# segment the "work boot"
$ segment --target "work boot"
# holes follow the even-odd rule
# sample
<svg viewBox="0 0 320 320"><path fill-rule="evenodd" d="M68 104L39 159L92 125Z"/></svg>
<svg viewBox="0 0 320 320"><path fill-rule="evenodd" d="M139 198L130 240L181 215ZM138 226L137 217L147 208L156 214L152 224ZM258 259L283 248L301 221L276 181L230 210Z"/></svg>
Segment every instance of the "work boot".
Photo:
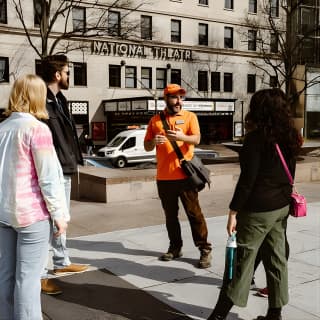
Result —
<svg viewBox="0 0 320 320"><path fill-rule="evenodd" d="M61 288L57 285L53 279L41 279L41 292L48 295L57 295L62 293L62 292Z"/></svg>
<svg viewBox="0 0 320 320"><path fill-rule="evenodd" d="M68 274L79 273L83 272L87 270L89 266L88 265L74 264L70 264L70 265L63 267L65 268L54 269L53 273L56 275L64 275Z"/></svg>
<svg viewBox="0 0 320 320"><path fill-rule="evenodd" d="M211 262L212 258L211 251L210 249L201 249L200 252L200 259L198 265L199 268L209 268L211 266Z"/></svg>
<svg viewBox="0 0 320 320"><path fill-rule="evenodd" d="M169 246L167 253L162 254L159 258L159 260L164 261L170 261L174 259L182 257L183 254L182 253L181 248L175 248L177 249L171 248Z"/></svg>

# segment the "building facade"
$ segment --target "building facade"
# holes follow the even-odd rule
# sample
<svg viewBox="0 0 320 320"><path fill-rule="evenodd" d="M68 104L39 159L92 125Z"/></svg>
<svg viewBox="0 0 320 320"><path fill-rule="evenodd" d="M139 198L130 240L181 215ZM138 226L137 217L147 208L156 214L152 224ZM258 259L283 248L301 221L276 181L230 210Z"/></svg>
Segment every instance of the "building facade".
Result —
<svg viewBox="0 0 320 320"><path fill-rule="evenodd" d="M174 82L186 88L187 92L184 108L195 112L198 116L202 133L202 143L210 143L240 138L244 134L243 122L251 96L256 90L276 85L272 70L266 72L255 66L263 63L263 58L257 47L258 31L247 24L248 18L258 18L265 13L259 6L260 1L248 0L241 1L227 0L197 0L127 1L127 7L115 6L115 1L105 1L78 2L70 9L70 14L59 16L48 41L49 46L67 30L70 37L61 40L55 48L54 53L69 49L67 54L71 62L70 88L65 93L70 103L70 108L81 134L82 130L90 131L96 144L103 144L126 127L147 124L151 116L165 107L162 97L163 89L167 83ZM12 83L20 74L38 72L40 58L28 40L12 0L0 0L0 91L1 97L0 108L5 108ZM25 0L22 7L24 23L28 29L34 44L41 52L42 42L40 32L39 9L43 1ZM104 18L104 32L95 33L89 26L91 21L102 17L101 12ZM281 15L278 1L270 0L270 14L280 21ZM271 33L267 26L259 25L262 33L271 39ZM272 53L272 40L268 52Z"/></svg>

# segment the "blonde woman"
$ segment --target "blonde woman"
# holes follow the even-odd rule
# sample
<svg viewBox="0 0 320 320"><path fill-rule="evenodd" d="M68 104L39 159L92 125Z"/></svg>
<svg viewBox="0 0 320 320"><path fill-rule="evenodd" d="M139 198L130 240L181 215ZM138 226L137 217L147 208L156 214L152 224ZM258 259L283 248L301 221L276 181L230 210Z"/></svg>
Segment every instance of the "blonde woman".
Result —
<svg viewBox="0 0 320 320"><path fill-rule="evenodd" d="M55 237L66 231L67 225L62 215L67 211L63 185L63 174L53 146L51 133L48 127L39 120L48 118L45 105L46 99L46 84L36 75L25 75L15 81L10 95L8 107L6 111L7 119L0 124L0 319L29 320L42 320L40 294L40 278L46 260L51 229L51 220L55 225L57 230Z"/></svg>

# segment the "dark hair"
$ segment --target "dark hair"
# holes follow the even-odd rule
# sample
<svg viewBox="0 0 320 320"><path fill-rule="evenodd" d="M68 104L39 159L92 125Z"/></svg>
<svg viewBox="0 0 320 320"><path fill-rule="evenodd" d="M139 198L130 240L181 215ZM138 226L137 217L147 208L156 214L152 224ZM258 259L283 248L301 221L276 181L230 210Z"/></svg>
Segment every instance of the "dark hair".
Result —
<svg viewBox="0 0 320 320"><path fill-rule="evenodd" d="M249 107L249 110L245 118L246 122L246 129L249 131L257 129L262 133L267 144L274 149L274 144L277 143L284 148L289 156L294 156L298 154L302 143L302 139L296 128L294 126L293 120L290 113L290 110L285 93L280 88L273 88L271 89L266 89L258 91L252 96Z"/></svg>
<svg viewBox="0 0 320 320"><path fill-rule="evenodd" d="M55 77L55 73L58 71L62 71L65 66L69 64L69 60L68 60L67 56L60 54L61 55L56 54L58 55L53 55L45 57L42 61L41 64L41 75L44 81L48 83L54 81Z"/></svg>

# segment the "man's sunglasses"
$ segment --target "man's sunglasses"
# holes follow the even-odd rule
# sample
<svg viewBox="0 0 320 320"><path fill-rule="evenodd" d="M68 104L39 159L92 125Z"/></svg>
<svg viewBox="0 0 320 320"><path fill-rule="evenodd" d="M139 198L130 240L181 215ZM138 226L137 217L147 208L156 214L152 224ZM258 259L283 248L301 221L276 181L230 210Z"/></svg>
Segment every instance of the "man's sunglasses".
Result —
<svg viewBox="0 0 320 320"><path fill-rule="evenodd" d="M172 99L176 99L185 100L185 96L175 95L167 95L168 98Z"/></svg>

